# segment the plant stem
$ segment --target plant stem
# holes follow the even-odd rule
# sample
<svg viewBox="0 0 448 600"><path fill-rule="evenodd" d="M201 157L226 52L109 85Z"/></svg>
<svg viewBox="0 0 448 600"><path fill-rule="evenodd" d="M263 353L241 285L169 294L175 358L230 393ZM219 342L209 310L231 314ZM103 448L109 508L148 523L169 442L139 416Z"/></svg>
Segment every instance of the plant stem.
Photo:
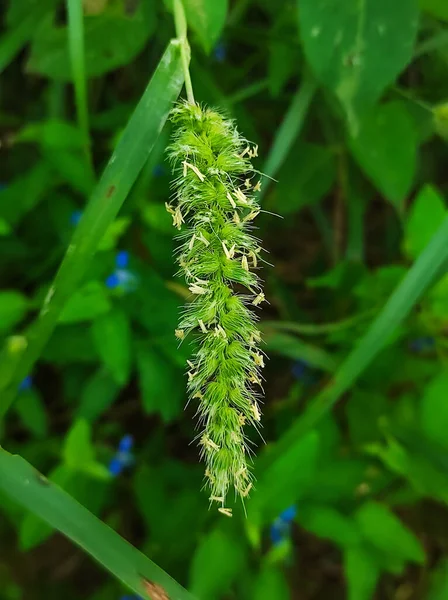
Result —
<svg viewBox="0 0 448 600"><path fill-rule="evenodd" d="M185 86L188 102L192 104L195 104L194 96L189 68L190 58L190 49L187 36L187 23L184 8L181 0L174 0L173 6L176 35L181 45L181 56L182 66L184 74Z"/></svg>
<svg viewBox="0 0 448 600"><path fill-rule="evenodd" d="M68 39L73 81L75 94L75 101L78 124L84 138L85 149L90 166L92 164L91 155L89 129L87 92L85 70L84 31L83 13L82 0L67 0L68 28Z"/></svg>

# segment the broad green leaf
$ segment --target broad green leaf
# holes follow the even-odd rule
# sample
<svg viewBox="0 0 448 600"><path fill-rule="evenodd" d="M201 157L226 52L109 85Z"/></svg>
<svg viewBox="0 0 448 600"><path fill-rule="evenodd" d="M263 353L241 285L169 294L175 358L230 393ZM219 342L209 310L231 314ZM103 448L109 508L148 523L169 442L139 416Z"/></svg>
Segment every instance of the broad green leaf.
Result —
<svg viewBox="0 0 448 600"><path fill-rule="evenodd" d="M29 304L27 298L20 293L12 290L8 291L0 291L0 334L9 331L23 319L27 312Z"/></svg>
<svg viewBox="0 0 448 600"><path fill-rule="evenodd" d="M12 455L0 448L0 489L7 495L61 532L88 553L125 585L145 599L150 600L147 582L153 582L166 595L174 600L197 600L165 572L101 521L63 490L47 480L21 457ZM90 493L90 497L94 498L98 494Z"/></svg>
<svg viewBox="0 0 448 600"><path fill-rule="evenodd" d="M384 505L370 501L363 504L355 514L355 518L363 537L383 555L392 557L396 560L412 561L420 564L424 562L425 558L424 549L419 541L410 530L406 528L396 516Z"/></svg>
<svg viewBox="0 0 448 600"><path fill-rule="evenodd" d="M83 470L87 465L95 460L95 452L91 440L91 428L87 421L83 419L79 419L74 422L66 437L63 450L63 459L66 465L73 469Z"/></svg>
<svg viewBox="0 0 448 600"><path fill-rule="evenodd" d="M130 373L132 359L131 348L131 331L129 321L125 313L118 309L114 309L94 319L92 326L92 334L98 353L104 364L109 370L112 376L119 385L123 386L128 380Z"/></svg>
<svg viewBox="0 0 448 600"><path fill-rule="evenodd" d="M183 0L186 15L189 27L195 32L206 53L210 53L221 34L224 27L227 15L228 5L228 0Z"/></svg>
<svg viewBox="0 0 448 600"><path fill-rule="evenodd" d="M193 594L202 600L214 600L227 591L237 576L240 570L244 569L244 562L243 545L239 544L229 536L225 529L213 529L208 535L201 540L192 559L190 570L190 588Z"/></svg>
<svg viewBox="0 0 448 600"><path fill-rule="evenodd" d="M82 149L84 144L82 133L76 126L66 121L55 119L50 119L43 121L30 123L17 132L15 139L16 142L33 142L45 147L64 149Z"/></svg>
<svg viewBox="0 0 448 600"><path fill-rule="evenodd" d="M446 449L448 449L448 438L447 434L448 430L448 372L442 372L425 387L421 401L421 409L420 420L422 429L425 435L432 441L439 444Z"/></svg>
<svg viewBox="0 0 448 600"><path fill-rule="evenodd" d="M320 537L329 539L339 546L344 548L353 547L359 544L361 540L358 528L352 518L346 516L329 506L313 504L298 511L298 520L304 528Z"/></svg>
<svg viewBox="0 0 448 600"><path fill-rule="evenodd" d="M295 144L277 175L279 182L275 189L276 193L275 211L285 216L297 211L306 206L319 202L330 190L335 181L336 171L335 154L328 148L314 144L300 142Z"/></svg>
<svg viewBox="0 0 448 600"><path fill-rule="evenodd" d="M447 213L443 199L436 189L430 185L426 185L420 190L411 207L404 226L404 250L409 258L416 259L424 249L433 235L440 225Z"/></svg>
<svg viewBox="0 0 448 600"><path fill-rule="evenodd" d="M15 407L21 421L24 426L37 438L43 438L46 436L48 428L48 420L45 406L35 389L29 389L21 392Z"/></svg>
<svg viewBox="0 0 448 600"><path fill-rule="evenodd" d="M42 355L43 359L58 365L68 365L71 363L94 363L98 362L98 355L93 342L89 324L77 323L79 324L60 325L53 333Z"/></svg>
<svg viewBox="0 0 448 600"><path fill-rule="evenodd" d="M264 566L256 579L254 589L252 600L290 600L291 596L288 583L281 569L270 566Z"/></svg>
<svg viewBox="0 0 448 600"><path fill-rule="evenodd" d="M316 432L312 431L296 442L287 452L283 454L273 463L269 469L258 477L256 493L253 494L247 504L247 509L249 520L257 524L268 523L274 520L284 509L293 504L304 494L316 471L319 443L319 437Z"/></svg>
<svg viewBox="0 0 448 600"><path fill-rule="evenodd" d="M169 422L177 417L182 407L182 402L184 395L184 382L182 372L167 361L165 357L154 348L148 345L140 345L137 350L137 363L143 406L144 410L149 414L155 413L159 413L165 422Z"/></svg>
<svg viewBox="0 0 448 600"><path fill-rule="evenodd" d="M110 303L104 287L98 282L93 281L86 284L80 289L69 299L62 312L59 319L59 323L74 323L92 320L101 315L109 311L110 307Z"/></svg>
<svg viewBox="0 0 448 600"><path fill-rule="evenodd" d="M401 212L406 198L412 186L416 170L418 138L414 123L403 102L391 102L378 106L366 116L356 134L351 138L351 145L352 153L367 176L381 193Z"/></svg>
<svg viewBox="0 0 448 600"><path fill-rule="evenodd" d="M28 170L19 177L10 182L8 186L0 191L0 215L9 225L13 227L19 224L23 217L37 205L52 186L53 173L48 163L42 161L32 168Z"/></svg>
<svg viewBox="0 0 448 600"><path fill-rule="evenodd" d="M386 86L393 82L411 60L418 27L418 9L417 0L396 0L392 3L386 0L298 0L299 27L306 56L317 77L337 95L345 110L352 131L356 132L360 119L373 104L378 100Z"/></svg>
<svg viewBox="0 0 448 600"><path fill-rule="evenodd" d="M85 58L86 76L91 77L101 75L116 68L129 63L143 48L156 26L156 6L152 0L148 0L139 3L136 11L128 11L126 2L122 1L113 4L100 14L85 17L84 22L85 44ZM67 40L67 27L55 26L49 21L32 43L31 52L27 67L30 72L46 76L62 81L71 81L72 73Z"/></svg>
<svg viewBox="0 0 448 600"><path fill-rule="evenodd" d="M77 413L78 418L87 420L92 423L106 411L110 407L117 397L120 390L119 386L108 370L101 368L93 374L91 378L86 381L82 392Z"/></svg>
<svg viewBox="0 0 448 600"><path fill-rule="evenodd" d="M444 0L419 0L420 7L423 11L428 13L435 17L443 20L448 22L448 3Z"/></svg>
<svg viewBox="0 0 448 600"><path fill-rule="evenodd" d="M376 586L380 576L380 572L376 562L369 552L361 546L346 549L344 553L344 568L348 591L347 600L372 600Z"/></svg>

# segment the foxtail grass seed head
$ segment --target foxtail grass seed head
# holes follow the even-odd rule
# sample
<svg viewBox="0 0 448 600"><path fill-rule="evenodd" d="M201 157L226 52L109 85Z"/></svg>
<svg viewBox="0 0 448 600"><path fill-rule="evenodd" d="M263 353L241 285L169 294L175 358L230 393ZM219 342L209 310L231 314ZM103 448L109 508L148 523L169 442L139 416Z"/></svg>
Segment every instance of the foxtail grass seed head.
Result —
<svg viewBox="0 0 448 600"><path fill-rule="evenodd" d="M185 307L175 336L181 341L192 331L199 339L199 349L188 363L188 391L191 398L198 402L200 453L206 465L205 473L211 500L220 503L219 511L229 517L233 513L226 505L226 497L232 486L239 497L246 498L253 485L248 463L249 450L243 429L246 424L260 427L259 399L262 392L260 370L264 365L263 356L258 348L261 338L256 325L257 318L253 310L265 300L256 271L261 249L258 240L252 235L253 221L260 212L254 193L260 189L260 180L251 163L251 159L257 156L257 147L250 144L238 133L233 122L210 109L183 102L174 108L171 117L174 127L173 141L168 151L176 175L173 202L166 207L173 218L173 225L179 229L178 264L194 300Z"/></svg>

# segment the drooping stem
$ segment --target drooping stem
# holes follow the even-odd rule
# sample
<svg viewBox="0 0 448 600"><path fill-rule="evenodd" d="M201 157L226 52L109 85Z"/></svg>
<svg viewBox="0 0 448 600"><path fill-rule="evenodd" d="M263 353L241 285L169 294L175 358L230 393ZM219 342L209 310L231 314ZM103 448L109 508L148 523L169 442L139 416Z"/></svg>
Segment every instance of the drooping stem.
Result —
<svg viewBox="0 0 448 600"><path fill-rule="evenodd" d="M176 35L181 45L181 55L182 67L184 72L185 88L187 95L188 103L195 104L194 96L189 68L190 58L190 49L187 36L187 23L184 8L181 0L174 0L173 6Z"/></svg>

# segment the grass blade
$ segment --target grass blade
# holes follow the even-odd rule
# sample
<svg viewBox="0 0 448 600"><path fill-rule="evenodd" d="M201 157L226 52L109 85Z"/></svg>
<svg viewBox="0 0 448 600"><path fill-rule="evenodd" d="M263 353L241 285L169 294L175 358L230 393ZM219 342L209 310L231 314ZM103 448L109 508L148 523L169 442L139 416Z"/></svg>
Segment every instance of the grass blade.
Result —
<svg viewBox="0 0 448 600"><path fill-rule="evenodd" d="M15 398L20 382L30 371L56 326L64 305L76 289L109 224L113 221L147 159L175 101L179 95L183 82L183 75L178 40L173 40L166 50L150 82L132 116L90 199L85 212L68 248L59 270L49 290L38 317L23 336L14 336L7 340L0 362L0 417L4 415Z"/></svg>
<svg viewBox="0 0 448 600"><path fill-rule="evenodd" d="M354 383L365 369L385 346L390 335L406 317L412 308L425 291L434 281L448 259L448 218L446 218L425 249L392 294L384 307L353 351L347 357L328 384L310 403L304 412L285 433L269 454L269 463L276 458L318 423L321 418L330 410L337 401ZM259 468L264 468L267 461L262 458L259 464Z"/></svg>
<svg viewBox="0 0 448 600"><path fill-rule="evenodd" d="M262 171L269 177L274 177L285 160L304 123L307 113L317 87L315 82L311 75L307 75L304 79L301 85L296 93L290 106L280 126L277 131L271 148ZM268 186L264 186L260 193L260 200Z"/></svg>
<svg viewBox="0 0 448 600"><path fill-rule="evenodd" d="M267 347L268 352L272 352L293 360L299 360L304 361L309 365L331 373L335 371L337 367L337 360L333 356L323 349L317 346L305 343L296 337L285 333L270 333L266 332L264 337Z"/></svg>
<svg viewBox="0 0 448 600"><path fill-rule="evenodd" d="M24 507L33 512L56 529L60 531L89 554L129 588L144 598L150 598L148 591L153 591L152 599L168 597L172 600L194 600L193 596L159 567L121 537L60 488L46 479L20 456L10 454L0 448L0 489ZM159 591L159 597L154 593ZM162 589L166 595L162 596Z"/></svg>
<svg viewBox="0 0 448 600"><path fill-rule="evenodd" d="M83 134L87 152L90 162L90 144L88 114L88 104L86 83L85 70L84 33L83 8L82 0L67 0L68 26L68 34L69 52L71 61L73 82L75 91L75 101L77 116L79 127Z"/></svg>

